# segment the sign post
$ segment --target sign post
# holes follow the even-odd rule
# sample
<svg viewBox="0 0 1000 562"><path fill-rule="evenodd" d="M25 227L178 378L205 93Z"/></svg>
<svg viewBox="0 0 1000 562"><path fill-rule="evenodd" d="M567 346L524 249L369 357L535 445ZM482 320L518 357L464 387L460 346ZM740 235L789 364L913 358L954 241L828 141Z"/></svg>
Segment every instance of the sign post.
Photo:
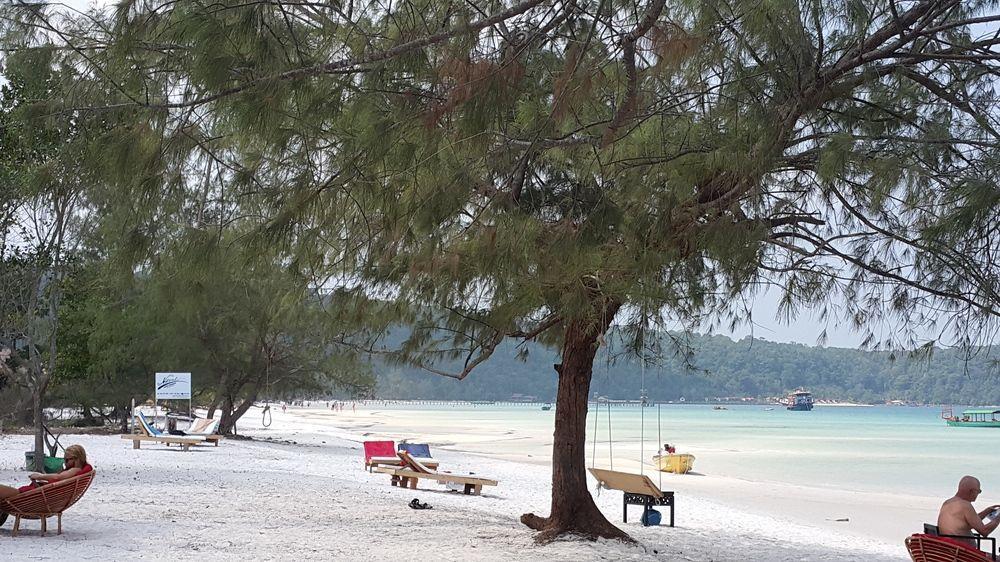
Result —
<svg viewBox="0 0 1000 562"><path fill-rule="evenodd" d="M155 401L185 399L189 400L189 417L191 414L191 373L157 372L155 375Z"/></svg>

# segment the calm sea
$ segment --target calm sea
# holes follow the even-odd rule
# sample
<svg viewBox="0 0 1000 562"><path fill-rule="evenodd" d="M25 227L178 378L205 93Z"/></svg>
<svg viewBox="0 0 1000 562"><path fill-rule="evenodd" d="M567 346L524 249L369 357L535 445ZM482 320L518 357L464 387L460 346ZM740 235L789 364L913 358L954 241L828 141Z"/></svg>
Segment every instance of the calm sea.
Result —
<svg viewBox="0 0 1000 562"><path fill-rule="evenodd" d="M762 406L728 406L726 411L702 405L665 405L658 407L611 407L612 450L608 449L608 408L592 409L588 420L587 462L607 467L611 456L617 468L637 470L639 458L645 459L647 471L658 442L670 442L680 451L696 454L696 472L759 481L768 481L862 491L894 492L937 497L950 496L963 473L981 477L983 489L1000 488L999 428L953 428L945 425L938 407L818 407L810 412L791 412L777 406L771 411ZM528 406L417 406L410 404L373 408L414 410L424 423L439 422L442 431L436 437L463 431L493 435L489 442L457 442L462 449L527 454L544 459L549 455L554 411L542 411L538 405Z"/></svg>

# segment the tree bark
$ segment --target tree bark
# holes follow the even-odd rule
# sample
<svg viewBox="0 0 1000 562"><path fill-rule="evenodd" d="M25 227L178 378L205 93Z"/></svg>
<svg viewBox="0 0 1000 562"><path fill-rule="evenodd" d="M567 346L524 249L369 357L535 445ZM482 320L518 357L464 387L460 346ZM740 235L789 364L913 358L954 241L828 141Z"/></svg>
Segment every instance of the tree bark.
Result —
<svg viewBox="0 0 1000 562"><path fill-rule="evenodd" d="M44 436L44 415L42 407L42 395L44 391L40 389L32 389L32 403L34 434L34 472L44 472L44 457L46 452Z"/></svg>
<svg viewBox="0 0 1000 562"><path fill-rule="evenodd" d="M626 542L634 542L630 536L610 523L596 506L587 486L585 453L588 400L594 359L598 348L598 339L607 329L621 304L598 295L593 302L597 320L570 320L565 330L561 364L554 366L559 374L553 447L551 508L549 517L541 517L530 513L521 516L521 522L538 531L535 540L540 543L549 542L564 534L576 534L590 539L605 538L617 539Z"/></svg>

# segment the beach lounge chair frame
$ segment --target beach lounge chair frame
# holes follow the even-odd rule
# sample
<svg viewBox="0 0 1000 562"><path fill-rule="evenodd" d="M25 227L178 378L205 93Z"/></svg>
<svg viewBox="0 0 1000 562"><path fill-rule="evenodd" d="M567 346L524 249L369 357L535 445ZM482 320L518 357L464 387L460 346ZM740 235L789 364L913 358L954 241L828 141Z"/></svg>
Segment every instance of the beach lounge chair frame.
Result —
<svg viewBox="0 0 1000 562"><path fill-rule="evenodd" d="M416 489L418 480L422 478L434 480L440 483L455 483L463 485L463 494L468 495L481 495L482 486L497 486L499 481L468 475L464 475L436 472L404 451L398 451L398 455L403 464L401 468L387 467L378 467L376 471L390 475L390 485L406 488Z"/></svg>
<svg viewBox="0 0 1000 562"><path fill-rule="evenodd" d="M961 543L951 538L938 535L922 534L914 534L904 540L912 562L990 562L994 557L965 543Z"/></svg>
<svg viewBox="0 0 1000 562"><path fill-rule="evenodd" d="M630 473L593 468L589 471L598 481L602 487L623 491L623 522L627 523L628 505L639 505L643 507L643 522L648 511L655 506L669 506L669 527L675 527L675 495L673 491L662 491L650 480L648 476Z"/></svg>
<svg viewBox="0 0 1000 562"><path fill-rule="evenodd" d="M996 539L992 537L985 537L975 533L971 535L961 535L941 534L936 525L928 524L923 524L924 534L929 535L949 538L962 539L973 539L976 543L976 548L981 551L986 552L982 550L982 543L987 540L990 544L990 549L988 552L993 560L997 560L997 554Z"/></svg>
<svg viewBox="0 0 1000 562"><path fill-rule="evenodd" d="M62 534L62 513L77 502L87 490L95 477L95 471L91 470L84 474L26 491L0 501L0 510L14 516L15 520L11 536L17 536L20 529L20 523L22 519L39 519L41 523L41 533L44 537L47 530L47 518L55 516L57 520L57 534Z"/></svg>
<svg viewBox="0 0 1000 562"><path fill-rule="evenodd" d="M365 441L363 444L365 455L365 469L371 472L376 468L381 466L402 467L403 463L396 453L396 447L393 441ZM436 469L439 465L437 460L430 458L418 458L419 462L431 469Z"/></svg>
<svg viewBox="0 0 1000 562"><path fill-rule="evenodd" d="M190 446L206 442L206 438L199 436L176 436L164 434L155 429L145 418L141 412L137 412L134 417L137 422L136 427L142 433L122 435L122 439L133 441L133 449L140 449L140 442L145 441L163 443L169 447L170 443L180 445L183 451L188 451Z"/></svg>

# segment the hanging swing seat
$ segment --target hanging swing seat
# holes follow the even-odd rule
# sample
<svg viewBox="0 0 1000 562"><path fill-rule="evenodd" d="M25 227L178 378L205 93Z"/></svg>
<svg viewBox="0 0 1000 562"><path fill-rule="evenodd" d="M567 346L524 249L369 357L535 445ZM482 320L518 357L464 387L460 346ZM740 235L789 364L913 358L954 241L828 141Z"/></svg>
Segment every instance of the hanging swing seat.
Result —
<svg viewBox="0 0 1000 562"><path fill-rule="evenodd" d="M602 469L593 468L588 469L602 487L622 491L623 495L623 522L627 523L627 510L629 505L643 505L643 521L647 520L645 515L655 506L668 506L670 509L669 526L674 527L674 519L675 499L673 491L661 491L647 476L638 474Z"/></svg>

